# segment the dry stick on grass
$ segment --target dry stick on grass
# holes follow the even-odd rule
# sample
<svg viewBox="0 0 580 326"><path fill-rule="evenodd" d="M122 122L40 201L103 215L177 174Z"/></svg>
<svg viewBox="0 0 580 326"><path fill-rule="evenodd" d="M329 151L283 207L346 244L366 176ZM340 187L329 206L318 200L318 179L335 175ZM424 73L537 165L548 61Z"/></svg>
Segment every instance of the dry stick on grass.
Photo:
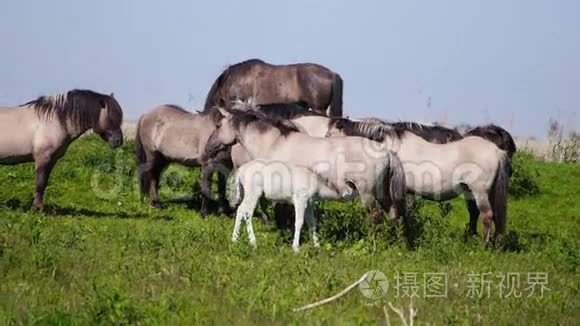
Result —
<svg viewBox="0 0 580 326"><path fill-rule="evenodd" d="M321 305L334 301L339 298L343 296L353 289L355 287L365 280L367 276L366 272L360 279L334 296L325 299L311 304L306 305L302 307L293 309L296 312L314 308Z"/></svg>
<svg viewBox="0 0 580 326"><path fill-rule="evenodd" d="M402 322L404 326L413 326L415 317L416 317L417 313L418 310L413 308L412 300L409 305L409 321L408 323L406 319L402 308L400 309L395 308L391 303L391 302L388 303L389 307L398 315ZM387 325L391 326L390 325L390 322L388 313L386 307L387 306L383 306L383 310L385 315Z"/></svg>

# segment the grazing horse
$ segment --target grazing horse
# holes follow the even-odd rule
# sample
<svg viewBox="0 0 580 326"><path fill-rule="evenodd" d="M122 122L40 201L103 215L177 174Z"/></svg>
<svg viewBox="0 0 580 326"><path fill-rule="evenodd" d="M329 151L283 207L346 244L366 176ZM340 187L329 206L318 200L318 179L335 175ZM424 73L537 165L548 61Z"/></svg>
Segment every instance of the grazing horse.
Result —
<svg viewBox="0 0 580 326"><path fill-rule="evenodd" d="M120 146L124 140L121 128L123 113L119 104L112 95L105 95L89 90L74 89L64 93L52 96L43 96L17 107L6 107L0 108L0 164L9 165L35 161L36 186L33 205L35 209L42 210L43 206L43 196L51 171L58 159L64 155L70 143L87 131L91 129L114 148Z"/></svg>
<svg viewBox="0 0 580 326"><path fill-rule="evenodd" d="M314 111L325 114L329 107L329 116L338 117L342 116L343 81L338 74L320 65L309 63L305 63L285 65L273 65L258 59L251 59L230 66L222 72L212 85L206 99L204 111L207 111L217 106L227 108L228 102L239 99L244 101L250 98L254 98L257 104L282 103L303 103Z"/></svg>
<svg viewBox="0 0 580 326"><path fill-rule="evenodd" d="M463 193L475 201L477 210L482 214L485 227L485 241L489 241L492 220L495 224L496 236L504 233L506 224L507 194L509 183L510 160L505 151L497 147L494 143L477 136L469 136L457 141L444 144L431 143L402 127L384 125L373 123L357 122L346 119L334 119L328 136L362 136L385 144L387 148L397 153L402 161L406 177L406 183L409 191L431 200L442 201L456 197ZM477 218L474 224L472 220L470 224L471 231L475 232Z"/></svg>
<svg viewBox="0 0 580 326"><path fill-rule="evenodd" d="M137 124L136 137L136 153L138 169L138 179L142 199L149 194L153 208L161 208L158 192L159 184L162 172L170 163L175 162L190 167L202 166L202 176L205 172L205 165L202 157L205 150L207 140L215 129L216 123L220 121L221 116L218 110L200 113L192 113L176 105L162 105L141 116ZM203 217L207 214L207 198L202 196L202 205L201 213ZM225 177L220 174L224 188L219 192L225 194Z"/></svg>
<svg viewBox="0 0 580 326"><path fill-rule="evenodd" d="M405 216L405 178L400 160L394 153L386 149L383 145L361 137L344 137L328 138L312 137L281 121L270 119L255 111L229 111L218 108L224 117L207 142L207 151L210 158L228 146L239 143L252 159L261 159L271 161L282 161L310 168L328 181L340 193L346 193L355 187L366 210L373 210L373 218L376 223L383 219L380 209L390 213L390 217L396 221L400 215ZM376 206L377 200L381 207Z"/></svg>
<svg viewBox="0 0 580 326"><path fill-rule="evenodd" d="M258 160L254 160L244 164L231 174L232 185L228 194L228 198L232 207L238 206L232 238L235 243L239 237L240 227L242 222L246 223L249 241L252 246L256 247L256 238L253 231L251 220L258 201L263 197L273 201L292 203L296 212L294 236L292 247L295 252L299 251L301 229L305 218L312 230L312 236L314 247L319 246L312 200L316 199L349 200L353 198L354 189L350 188L345 193L341 192L325 179L310 168L298 166L287 162Z"/></svg>
<svg viewBox="0 0 580 326"><path fill-rule="evenodd" d="M456 128L450 128L438 125L428 125L412 122L389 122L376 119L365 121L383 124L397 128L405 129L430 142L440 144L456 141L468 136L477 136L493 142L501 149L507 152L509 158L511 159L517 150L514 140L510 133L502 127L492 124L476 127L468 130L462 134Z"/></svg>

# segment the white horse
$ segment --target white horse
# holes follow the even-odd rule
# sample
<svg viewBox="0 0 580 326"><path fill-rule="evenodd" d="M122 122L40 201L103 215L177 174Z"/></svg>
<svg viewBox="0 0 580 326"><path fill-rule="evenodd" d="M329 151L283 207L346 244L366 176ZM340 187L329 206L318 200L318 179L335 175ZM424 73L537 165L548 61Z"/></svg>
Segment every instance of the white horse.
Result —
<svg viewBox="0 0 580 326"><path fill-rule="evenodd" d="M288 162L260 160L254 160L244 164L231 174L230 181L232 185L228 192L228 198L232 207L238 206L232 238L234 242L238 240L242 221L246 223L247 231L250 244L256 248L256 239L252 225L252 217L259 199L263 196L267 199L280 202L288 202L293 204L296 212L294 237L292 247L295 252L299 251L301 231L305 217L312 231L313 246L318 247L319 243L312 203L313 198L341 200L349 200L353 198L354 189L350 188L343 194L325 179L311 169L295 165Z"/></svg>

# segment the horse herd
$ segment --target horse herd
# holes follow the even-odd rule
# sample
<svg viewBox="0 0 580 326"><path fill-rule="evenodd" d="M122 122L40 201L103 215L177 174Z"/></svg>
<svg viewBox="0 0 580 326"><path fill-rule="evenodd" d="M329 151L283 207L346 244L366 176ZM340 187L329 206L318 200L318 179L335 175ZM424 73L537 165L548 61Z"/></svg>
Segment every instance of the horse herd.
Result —
<svg viewBox="0 0 580 326"><path fill-rule="evenodd" d="M489 241L493 222L497 236L505 232L507 200L512 156L516 149L513 139L505 129L495 125L477 127L462 134L455 129L409 122L390 122L378 118L350 119L342 117L343 81L338 74L322 66L313 64L271 65L255 58L227 67L210 88L203 111L190 112L176 105L162 105L146 113L139 119L135 137L138 180L142 197L150 197L152 207L161 208L158 192L162 172L171 162L201 167L202 200L201 214L208 214L208 201L217 201L219 212L227 212L230 206L238 206L232 240L238 240L241 223L246 223L250 243L256 245L251 219L259 203L263 220L267 218L263 205L266 200L292 203L295 213L293 249L298 252L301 228L305 219L311 228L314 245L319 246L312 199L350 200L358 196L371 220L378 223L384 220L385 212L394 223L401 217L408 223L405 195L411 193L436 201L445 201L464 194L470 218L469 231L476 235L479 216L483 218L485 242ZM88 130L92 130L115 149L123 143L122 129L123 111L113 95L105 95L89 90L74 90L54 96L43 96L15 108L0 108L0 164L15 164L34 161L36 184L33 207L42 211L44 193L51 170L58 159L64 155L69 144ZM214 194L211 186L212 176L216 171L218 175L218 193ZM232 185L226 192L228 175Z"/></svg>

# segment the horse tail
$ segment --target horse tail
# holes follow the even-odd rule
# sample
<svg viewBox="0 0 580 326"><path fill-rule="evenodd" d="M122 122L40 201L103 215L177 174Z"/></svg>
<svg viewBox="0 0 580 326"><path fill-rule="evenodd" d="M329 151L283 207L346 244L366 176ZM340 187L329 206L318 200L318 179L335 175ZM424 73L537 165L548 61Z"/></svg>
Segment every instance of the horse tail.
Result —
<svg viewBox="0 0 580 326"><path fill-rule="evenodd" d="M241 202L243 195L243 187L240 180L241 178L239 173L240 169L236 169L238 170L233 171L230 176L228 180L229 185L227 192L227 198L232 208L236 207Z"/></svg>
<svg viewBox="0 0 580 326"><path fill-rule="evenodd" d="M141 201L147 194L147 187L150 183L150 177L146 170L147 170L147 158L140 134L140 128L142 119L140 118L137 124L136 129L135 143L136 151L137 173L137 177L140 191Z"/></svg>
<svg viewBox="0 0 580 326"><path fill-rule="evenodd" d="M331 98L329 114L330 117L343 117L343 81L339 74L334 73L331 94Z"/></svg>
<svg viewBox="0 0 580 326"><path fill-rule="evenodd" d="M221 88L225 79L226 73L227 73L229 68L228 68L219 75L212 85L207 95L203 111L206 112L216 105L218 105L219 100L218 97L219 91Z"/></svg>
<svg viewBox="0 0 580 326"><path fill-rule="evenodd" d="M507 218L507 201L509 182L509 176L511 169L511 164L509 158L506 153L502 151L496 175L489 196L491 203L496 231L497 235L505 233Z"/></svg>
<svg viewBox="0 0 580 326"><path fill-rule="evenodd" d="M390 200L399 214L405 216L406 194L406 178L402 162L396 153L389 150L387 153L388 163L389 161L388 171L383 178L383 185L384 193L390 197ZM388 194L386 191L388 188Z"/></svg>

